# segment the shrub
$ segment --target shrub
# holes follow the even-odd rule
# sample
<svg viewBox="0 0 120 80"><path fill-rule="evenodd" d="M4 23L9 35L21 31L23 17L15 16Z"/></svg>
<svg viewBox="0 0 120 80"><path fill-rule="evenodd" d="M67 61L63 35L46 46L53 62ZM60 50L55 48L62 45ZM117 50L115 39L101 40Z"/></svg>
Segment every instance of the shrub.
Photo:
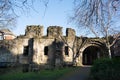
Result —
<svg viewBox="0 0 120 80"><path fill-rule="evenodd" d="M92 68L91 67L91 71L90 76L91 80L120 80L120 59L118 58L111 59L107 58L103 58L105 59L100 59L95 61Z"/></svg>

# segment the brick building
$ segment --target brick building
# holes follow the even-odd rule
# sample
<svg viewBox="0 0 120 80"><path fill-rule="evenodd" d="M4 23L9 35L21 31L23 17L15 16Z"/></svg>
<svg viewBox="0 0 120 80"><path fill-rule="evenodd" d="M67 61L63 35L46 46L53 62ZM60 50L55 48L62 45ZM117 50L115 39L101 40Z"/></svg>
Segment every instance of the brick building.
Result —
<svg viewBox="0 0 120 80"><path fill-rule="evenodd" d="M1 29L0 32L0 40L11 40L16 38L16 36L8 29Z"/></svg>

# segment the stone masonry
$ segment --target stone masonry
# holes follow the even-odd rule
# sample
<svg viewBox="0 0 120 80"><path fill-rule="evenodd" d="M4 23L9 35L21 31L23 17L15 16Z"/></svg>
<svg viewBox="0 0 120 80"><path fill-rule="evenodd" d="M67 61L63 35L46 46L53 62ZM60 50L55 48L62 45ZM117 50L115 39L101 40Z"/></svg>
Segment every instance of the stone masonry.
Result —
<svg viewBox="0 0 120 80"><path fill-rule="evenodd" d="M34 64L42 66L44 66L44 68L60 67L70 65L74 62L77 63L74 65L78 66L81 66L89 64L92 64L93 60L95 59L106 55L106 51L105 53L104 50L103 45L105 48L103 41L99 41L99 39L97 38L91 38L91 39L84 37L77 37L75 34L75 30L70 28L67 28L66 31L66 36L63 36L62 33L62 27L58 26L52 26L48 27L46 36L43 35L43 26L37 25L30 25L29 27L28 25L25 31L25 35L21 35L16 38L17 39L11 40L4 40L0 41L0 62L3 63L5 62L10 63L28 64L30 65ZM92 43L93 42L95 43Z"/></svg>

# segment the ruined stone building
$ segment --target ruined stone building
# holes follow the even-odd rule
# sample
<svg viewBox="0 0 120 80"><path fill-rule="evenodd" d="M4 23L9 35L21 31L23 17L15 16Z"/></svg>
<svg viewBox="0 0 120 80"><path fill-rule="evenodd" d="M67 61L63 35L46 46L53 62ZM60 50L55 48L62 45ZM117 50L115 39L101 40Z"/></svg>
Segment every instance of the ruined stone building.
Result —
<svg viewBox="0 0 120 80"><path fill-rule="evenodd" d="M62 31L62 27L56 26L52 26L48 27L47 32L47 36L43 35L43 27L38 25L39 26L34 25L32 26L27 26L26 30L25 31L25 35L18 36L18 37L12 40L1 40L0 43L0 63L5 63L3 62L10 63L14 63L27 64L30 66L33 64L44 66L44 68L54 67L58 67L73 64L74 61L75 63L75 65L78 66L91 65L95 59L102 57L107 55L106 48L104 44L104 41L99 40L99 38L93 38L81 37L77 37L75 34L75 30L70 28L67 28L66 31L66 36L63 36Z"/></svg>

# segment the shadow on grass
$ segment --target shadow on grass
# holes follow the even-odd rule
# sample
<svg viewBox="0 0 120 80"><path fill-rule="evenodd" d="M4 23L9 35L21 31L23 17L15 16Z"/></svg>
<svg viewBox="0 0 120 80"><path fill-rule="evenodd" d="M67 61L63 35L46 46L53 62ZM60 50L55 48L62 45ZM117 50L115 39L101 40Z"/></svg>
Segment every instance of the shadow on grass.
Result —
<svg viewBox="0 0 120 80"><path fill-rule="evenodd" d="M3 74L0 76L0 80L56 80L63 76L64 75L70 72L76 70L74 69L78 69L78 67L73 67L75 68L72 67L70 68L64 68L60 69L48 70L41 70L38 72L30 72L24 73L19 70L20 69L16 70L10 70L12 71L5 74Z"/></svg>

